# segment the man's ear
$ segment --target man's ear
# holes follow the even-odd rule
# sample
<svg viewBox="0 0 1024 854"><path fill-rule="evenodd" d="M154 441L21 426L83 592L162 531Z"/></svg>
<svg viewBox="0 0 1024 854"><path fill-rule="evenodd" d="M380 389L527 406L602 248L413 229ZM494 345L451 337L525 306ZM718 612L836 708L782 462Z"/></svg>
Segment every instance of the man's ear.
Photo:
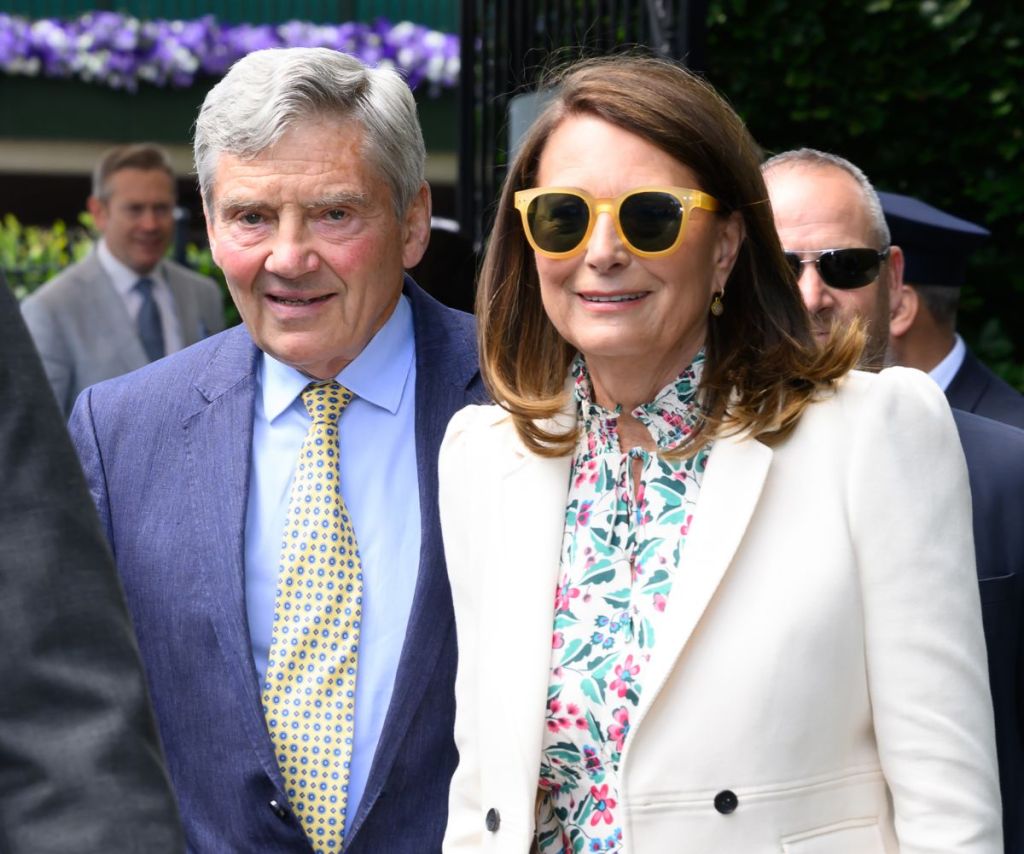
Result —
<svg viewBox="0 0 1024 854"><path fill-rule="evenodd" d="M901 338L912 328L920 307L920 298L916 290L908 285L900 284L900 298L897 307L893 310L890 322L890 336L894 338Z"/></svg>
<svg viewBox="0 0 1024 854"><path fill-rule="evenodd" d="M905 290L903 279L905 260L902 250L899 246L892 245L890 249L889 257L886 263L886 276L885 283L889 291L890 323L895 321L896 315L900 312Z"/></svg>
<svg viewBox="0 0 1024 854"><path fill-rule="evenodd" d="M417 265L425 253L429 240L432 205L429 186L425 181L407 207L402 225L403 236L402 257L403 269L409 269Z"/></svg>
<svg viewBox="0 0 1024 854"><path fill-rule="evenodd" d="M107 220L107 209L105 203L95 196L90 195L87 200L87 209L91 217L98 232L102 235L105 231Z"/></svg>
<svg viewBox="0 0 1024 854"><path fill-rule="evenodd" d="M217 256L217 241L213 224L213 216L204 197L202 200L202 207L205 221L208 244L211 251L211 255L215 263L219 266L219 262Z"/></svg>

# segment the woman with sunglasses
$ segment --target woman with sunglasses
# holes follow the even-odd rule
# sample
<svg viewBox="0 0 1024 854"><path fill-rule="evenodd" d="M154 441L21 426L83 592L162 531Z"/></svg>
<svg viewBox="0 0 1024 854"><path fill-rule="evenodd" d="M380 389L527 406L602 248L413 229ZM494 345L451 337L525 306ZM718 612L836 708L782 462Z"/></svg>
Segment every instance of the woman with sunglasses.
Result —
<svg viewBox="0 0 1024 854"><path fill-rule="evenodd" d="M956 431L940 391L922 374L897 368L874 376L852 371L862 339L853 331L817 350L795 282L775 233L754 145L738 117L706 84L666 61L621 57L583 63L566 72L509 170L482 271L477 302L482 369L496 406L468 408L453 418L441 454L441 510L459 645L456 738L460 761L453 780L445 852L769 854L996 853L1001 839L992 718L972 548L969 493Z"/></svg>

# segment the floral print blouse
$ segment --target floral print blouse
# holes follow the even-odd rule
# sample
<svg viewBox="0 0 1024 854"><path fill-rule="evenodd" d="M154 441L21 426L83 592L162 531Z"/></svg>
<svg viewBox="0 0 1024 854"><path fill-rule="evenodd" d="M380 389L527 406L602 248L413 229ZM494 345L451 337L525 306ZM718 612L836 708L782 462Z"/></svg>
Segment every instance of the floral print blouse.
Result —
<svg viewBox="0 0 1024 854"><path fill-rule="evenodd" d="M581 356L572 364L581 432L572 463L555 610L545 738L540 767L536 846L542 854L625 851L619 804L619 764L645 687L644 676L652 656L697 499L710 448L706 447L690 459L666 459L637 447L624 452L618 444L617 413L604 409L592 399L592 386ZM699 412L695 397L704 359L702 350L690 366L651 401L631 412L649 431L660 452L679 446L697 423ZM636 487L630 473L640 464Z"/></svg>

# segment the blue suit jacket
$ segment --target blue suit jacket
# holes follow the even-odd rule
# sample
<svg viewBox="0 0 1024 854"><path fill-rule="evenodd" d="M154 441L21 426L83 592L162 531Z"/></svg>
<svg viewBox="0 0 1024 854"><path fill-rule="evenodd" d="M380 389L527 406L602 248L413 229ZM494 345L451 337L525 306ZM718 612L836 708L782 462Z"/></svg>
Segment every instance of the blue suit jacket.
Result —
<svg viewBox="0 0 1024 854"><path fill-rule="evenodd" d="M156 713L191 852L310 852L297 820L288 810L283 783L263 717L246 616L243 550L258 352L245 328L236 327L136 372L89 388L77 402L69 425L119 568L141 648ZM422 526L419 575L391 703L362 802L347 833L346 851L395 854L439 851L446 822L449 781L457 759L452 736L456 650L450 591L445 570L437 507L437 454L447 422L455 410L482 397L471 317L441 306L407 278L405 291L412 305L416 343L416 441Z"/></svg>
<svg viewBox="0 0 1024 854"><path fill-rule="evenodd" d="M946 396L952 407L1024 429L1024 395L1004 381L968 350L961 366L946 389Z"/></svg>
<svg viewBox="0 0 1024 854"><path fill-rule="evenodd" d="M1015 854L1024 851L1024 432L1002 423L953 409L967 463L972 494L974 537L996 729L1006 851Z"/></svg>

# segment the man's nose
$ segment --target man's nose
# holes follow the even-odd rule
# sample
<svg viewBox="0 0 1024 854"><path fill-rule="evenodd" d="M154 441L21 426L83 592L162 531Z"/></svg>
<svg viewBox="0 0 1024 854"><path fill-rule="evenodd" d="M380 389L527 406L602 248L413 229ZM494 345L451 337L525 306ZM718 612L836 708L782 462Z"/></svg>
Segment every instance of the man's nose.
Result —
<svg viewBox="0 0 1024 854"><path fill-rule="evenodd" d="M287 227L279 230L274 239L268 256L264 265L267 271L284 279L295 279L317 270L319 266L319 257L312 245L307 230L301 227Z"/></svg>
<svg viewBox="0 0 1024 854"><path fill-rule="evenodd" d="M835 301L831 291L822 279L814 263L802 263L798 285L805 306L812 315L825 308L831 307Z"/></svg>

